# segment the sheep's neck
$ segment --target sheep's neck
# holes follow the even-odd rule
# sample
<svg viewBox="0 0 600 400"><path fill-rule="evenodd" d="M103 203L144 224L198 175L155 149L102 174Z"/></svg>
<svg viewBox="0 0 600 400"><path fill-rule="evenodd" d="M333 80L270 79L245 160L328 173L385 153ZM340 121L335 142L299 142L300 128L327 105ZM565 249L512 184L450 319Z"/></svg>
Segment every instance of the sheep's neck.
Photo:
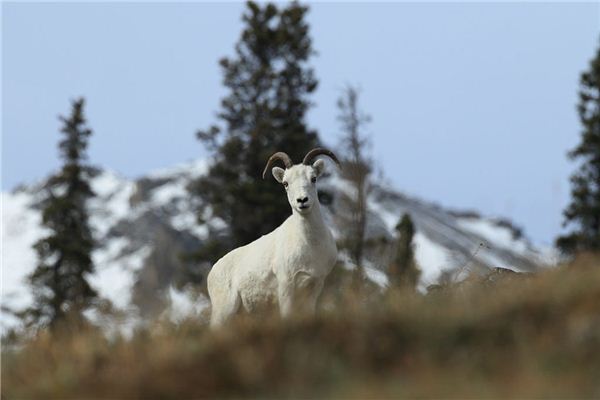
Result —
<svg viewBox="0 0 600 400"><path fill-rule="evenodd" d="M317 201L313 206L313 208L309 214L303 215L299 214L296 210L293 210L292 218L296 221L296 226L300 229L301 233L309 237L317 237L313 235L317 232L327 229L324 223L320 209L320 205Z"/></svg>

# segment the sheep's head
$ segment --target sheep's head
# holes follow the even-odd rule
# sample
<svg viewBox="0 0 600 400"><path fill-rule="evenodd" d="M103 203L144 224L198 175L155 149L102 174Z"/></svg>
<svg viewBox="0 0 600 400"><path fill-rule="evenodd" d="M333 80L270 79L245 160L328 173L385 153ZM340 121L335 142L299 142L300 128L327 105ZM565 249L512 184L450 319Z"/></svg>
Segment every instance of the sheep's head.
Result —
<svg viewBox="0 0 600 400"><path fill-rule="evenodd" d="M278 160L284 162L285 168L275 167L272 168L272 173L276 180L283 185L286 191L289 202L293 210L302 215L309 213L318 199L316 187L316 182L318 178L324 171L325 163L322 159L316 160L313 164L313 159L320 155L325 155L329 157L339 165L338 159L331 151L321 148L316 148L307 153L302 163L294 166L291 159L286 153L278 152L272 155L269 159L263 173L263 179L264 179L270 167Z"/></svg>

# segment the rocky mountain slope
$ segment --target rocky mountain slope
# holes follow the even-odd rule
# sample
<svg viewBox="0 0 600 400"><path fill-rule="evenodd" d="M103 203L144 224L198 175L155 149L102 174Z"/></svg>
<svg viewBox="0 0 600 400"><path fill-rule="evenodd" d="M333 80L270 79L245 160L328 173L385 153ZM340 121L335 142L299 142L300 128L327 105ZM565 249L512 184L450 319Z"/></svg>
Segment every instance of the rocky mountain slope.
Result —
<svg viewBox="0 0 600 400"><path fill-rule="evenodd" d="M103 171L92 181L97 197L90 205L91 222L99 245L93 255L97 270L90 280L103 296L136 321L163 313L172 318L199 313L207 304L206 298L189 289L188 281L201 283L210 265L196 265L184 257L200 247L205 239L225 228L223 221L213 218L203 225L198 225L194 212L195 206L187 191L187 184L207 170L206 161L196 161L153 173L136 180L125 179L110 171ZM458 279L468 271L500 267L528 273L553 262L552 252L536 249L509 221L484 217L472 212L456 212L382 186L374 187L369 199L368 238L382 246L373 250L365 263L365 271L369 279L384 287L387 283L385 268L391 254L395 226L403 212L410 213L416 227L415 248L416 258L421 270L421 289L444 279ZM47 232L40 226L39 202L44 195L43 183L22 187L10 193L2 193L2 309L0 323L2 331L19 324L13 312L23 309L33 300L25 278L36 266L36 255L31 246ZM320 190L327 193L326 218L335 235L339 236L339 211L335 200L351 190L347 182L336 176L331 176L319 182ZM341 266L353 267L344 254L340 254Z"/></svg>

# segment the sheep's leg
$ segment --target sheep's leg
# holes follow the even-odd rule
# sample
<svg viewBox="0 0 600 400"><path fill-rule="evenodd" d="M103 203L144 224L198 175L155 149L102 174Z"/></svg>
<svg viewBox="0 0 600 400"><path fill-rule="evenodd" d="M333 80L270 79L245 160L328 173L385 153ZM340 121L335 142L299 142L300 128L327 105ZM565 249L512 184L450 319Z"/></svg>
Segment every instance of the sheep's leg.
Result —
<svg viewBox="0 0 600 400"><path fill-rule="evenodd" d="M321 280L316 281L312 288L311 292L306 301L306 309L310 314L315 314L316 310L316 305L324 284L324 279L319 279Z"/></svg>
<svg viewBox="0 0 600 400"><path fill-rule="evenodd" d="M278 286L278 299L280 314L284 319L290 316L292 312L294 300L293 297L294 291L293 285L289 282L280 282Z"/></svg>
<svg viewBox="0 0 600 400"><path fill-rule="evenodd" d="M295 287L295 292L296 308L304 313L314 314L316 309L316 304L324 283L324 279L322 278L316 277L305 271L301 270L294 275Z"/></svg>
<svg viewBox="0 0 600 400"><path fill-rule="evenodd" d="M294 276L291 282L287 281L279 282L278 291L278 297L281 316L285 318L290 316L295 310L314 314L316 309L316 304L324 283L324 279L318 279L303 271L299 271Z"/></svg>
<svg viewBox="0 0 600 400"><path fill-rule="evenodd" d="M241 301L240 297L236 291L232 291L230 295L222 298L223 302L219 302L215 301L212 306L211 319L210 323L211 327L216 327L221 325L225 322L232 316L237 313L240 306Z"/></svg>

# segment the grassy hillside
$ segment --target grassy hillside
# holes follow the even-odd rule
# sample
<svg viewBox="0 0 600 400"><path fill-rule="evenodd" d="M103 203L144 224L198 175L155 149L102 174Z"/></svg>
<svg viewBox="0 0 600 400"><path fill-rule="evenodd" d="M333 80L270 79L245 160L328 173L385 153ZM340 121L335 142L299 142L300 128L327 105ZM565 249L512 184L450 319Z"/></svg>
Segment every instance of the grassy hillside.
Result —
<svg viewBox="0 0 600 400"><path fill-rule="evenodd" d="M257 318L241 317L218 331L210 332L200 321L188 321L179 325L162 324L137 333L130 339L108 339L93 329L72 336L41 333L36 338L16 346L4 346L2 365L2 399L47 398L158 398L241 397L366 398L405 397L543 397L600 398L600 257L585 256L570 265L533 275L497 274L484 278L473 278L460 285L439 288L426 296L402 294L379 295L371 293L365 301L357 293L329 291L318 317L300 317L284 322L273 316Z"/></svg>

